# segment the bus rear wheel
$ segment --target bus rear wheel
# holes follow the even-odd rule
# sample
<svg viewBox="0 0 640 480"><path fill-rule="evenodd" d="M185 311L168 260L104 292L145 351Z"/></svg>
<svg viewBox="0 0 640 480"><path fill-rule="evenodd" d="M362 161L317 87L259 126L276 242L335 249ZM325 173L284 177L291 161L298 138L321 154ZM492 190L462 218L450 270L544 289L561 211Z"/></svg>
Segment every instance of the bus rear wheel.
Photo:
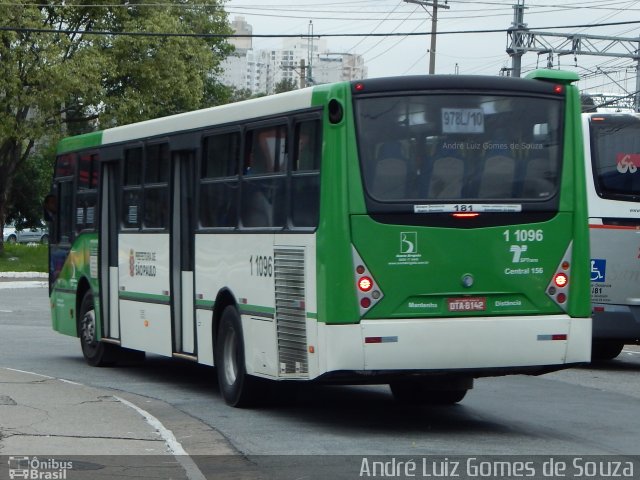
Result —
<svg viewBox="0 0 640 480"><path fill-rule="evenodd" d="M413 381L409 382L395 382L390 384L390 388L395 400L402 403L411 404L444 405L452 405L462 401L470 388L458 387L451 387L439 388L428 382L422 382Z"/></svg>
<svg viewBox="0 0 640 480"><path fill-rule="evenodd" d="M607 360L611 360L617 357L621 353L624 346L624 342L617 340L593 340L592 347L592 360L601 360L599 361Z"/></svg>
<svg viewBox="0 0 640 480"><path fill-rule="evenodd" d="M239 313L235 306L227 306L223 311L218 330L216 345L216 368L219 386L222 396L227 404L234 407L246 407L254 404L256 400L259 379L246 374L243 334Z"/></svg>
<svg viewBox="0 0 640 480"><path fill-rule="evenodd" d="M98 367L111 365L115 363L115 345L106 344L98 340L97 329L97 324L93 300L93 295L91 291L87 291L84 296L81 305L79 321L79 330L81 346L84 358L89 365Z"/></svg>

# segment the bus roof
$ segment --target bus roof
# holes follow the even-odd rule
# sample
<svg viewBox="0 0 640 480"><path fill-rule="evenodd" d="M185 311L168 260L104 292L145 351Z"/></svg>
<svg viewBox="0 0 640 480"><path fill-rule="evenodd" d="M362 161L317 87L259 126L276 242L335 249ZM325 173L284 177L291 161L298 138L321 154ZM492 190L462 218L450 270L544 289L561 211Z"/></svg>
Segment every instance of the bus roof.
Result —
<svg viewBox="0 0 640 480"><path fill-rule="evenodd" d="M478 75L429 75L377 78L353 81L351 82L352 92L356 94L379 93L407 90L431 90L466 89L496 91L521 91L545 93L550 93L553 87L549 82L562 83L569 83L579 78L575 73L541 69L534 72L527 78Z"/></svg>
<svg viewBox="0 0 640 480"><path fill-rule="evenodd" d="M312 94L315 87L307 88L189 112L174 115L116 127L63 139L58 144L57 153L60 154L144 138L159 136L177 132L186 132L192 130L308 108L312 106ZM564 83L569 83L578 79L576 73L541 69L528 74L528 79L508 77L469 75L432 75L377 78L351 82L353 93L370 93L398 90L429 89L471 88L495 90L548 91L548 82L535 82L529 79L548 80Z"/></svg>
<svg viewBox="0 0 640 480"><path fill-rule="evenodd" d="M59 154L105 145L178 132L182 132L205 127L233 122L308 108L312 106L311 100L313 87L274 95L173 115L108 129L63 139L58 143L57 152Z"/></svg>

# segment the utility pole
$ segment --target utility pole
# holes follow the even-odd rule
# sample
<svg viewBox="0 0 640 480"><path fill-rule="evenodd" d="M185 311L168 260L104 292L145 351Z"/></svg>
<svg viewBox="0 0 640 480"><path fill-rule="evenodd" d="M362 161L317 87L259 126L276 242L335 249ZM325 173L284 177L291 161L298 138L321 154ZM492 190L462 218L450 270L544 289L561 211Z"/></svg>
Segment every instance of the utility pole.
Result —
<svg viewBox="0 0 640 480"><path fill-rule="evenodd" d="M567 34L543 31L536 31L523 28L521 30L513 29L507 30L508 38L507 53L520 52L520 54L527 52L535 52L542 54L561 56L568 55L586 55L632 59L636 65L636 89L633 93L635 100L635 110L640 113L640 37L621 37L579 34Z"/></svg>
<svg viewBox="0 0 640 480"><path fill-rule="evenodd" d="M635 111L640 113L640 55L636 60L636 82L635 103ZM640 52L640 37L639 39L636 52Z"/></svg>
<svg viewBox="0 0 640 480"><path fill-rule="evenodd" d="M310 20L308 30L308 41L307 45L308 59L308 64L306 72L306 76L307 78L306 83L309 84L312 82L313 76L312 67L313 69L313 58L314 54L313 41L313 25L312 20Z"/></svg>
<svg viewBox="0 0 640 480"><path fill-rule="evenodd" d="M429 74L435 74L436 37L437 31L437 12L439 8L449 9L450 7L446 4L448 0L445 0L445 4L439 4L437 0L430 1L418 0L402 0L406 3L413 3L422 6L431 17L431 36L430 51L429 70ZM432 14L426 9L427 5L432 7Z"/></svg>
<svg viewBox="0 0 640 480"><path fill-rule="evenodd" d="M517 4L512 7L514 10L514 17L511 28L507 31L513 33L513 38L511 47L507 52L512 58L511 76L516 77L521 77L521 59L524 52L524 31L526 31L526 25L523 20L524 16L524 11L527 7L524 6L524 0L517 0Z"/></svg>
<svg viewBox="0 0 640 480"><path fill-rule="evenodd" d="M306 87L307 85L306 72L305 60L304 58L300 60L300 87L301 89Z"/></svg>
<svg viewBox="0 0 640 480"><path fill-rule="evenodd" d="M316 50L315 45L315 41L313 21L309 20L308 33L306 38L307 42L307 52L306 75L306 85L311 86L316 84L316 82L313 71L314 65L314 58L320 56ZM319 45L322 46L321 42Z"/></svg>

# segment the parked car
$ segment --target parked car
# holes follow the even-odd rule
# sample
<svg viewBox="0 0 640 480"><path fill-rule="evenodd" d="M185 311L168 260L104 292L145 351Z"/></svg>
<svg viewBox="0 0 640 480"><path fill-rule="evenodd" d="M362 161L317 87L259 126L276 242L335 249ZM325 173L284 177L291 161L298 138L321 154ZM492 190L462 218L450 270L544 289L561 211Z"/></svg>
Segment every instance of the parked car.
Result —
<svg viewBox="0 0 640 480"><path fill-rule="evenodd" d="M48 243L49 236L48 233L48 228L44 227L35 227L18 230L12 225L5 225L3 233L3 241L7 243L30 243L34 242L39 243Z"/></svg>

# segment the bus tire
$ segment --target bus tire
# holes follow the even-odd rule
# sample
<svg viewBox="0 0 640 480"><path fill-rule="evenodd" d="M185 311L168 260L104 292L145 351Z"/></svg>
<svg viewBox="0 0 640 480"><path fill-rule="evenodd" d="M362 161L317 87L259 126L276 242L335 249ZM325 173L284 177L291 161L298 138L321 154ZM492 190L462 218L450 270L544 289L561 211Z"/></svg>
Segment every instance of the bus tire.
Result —
<svg viewBox="0 0 640 480"><path fill-rule="evenodd" d="M102 342L97 339L97 325L93 300L93 295L91 291L87 291L84 296L81 304L78 329L79 333L81 346L84 358L89 365L97 367L108 366L115 363L115 350L116 346Z"/></svg>
<svg viewBox="0 0 640 480"><path fill-rule="evenodd" d="M617 340L593 340L592 347L592 360L599 361L611 360L617 357L621 352L624 347L624 342Z"/></svg>
<svg viewBox="0 0 640 480"><path fill-rule="evenodd" d="M240 316L236 307L232 305L225 308L222 314L218 330L216 346L216 370L220 391L226 403L233 407L246 407L255 404L258 383L258 379L246 374L243 334Z"/></svg>
<svg viewBox="0 0 640 480"><path fill-rule="evenodd" d="M419 405L417 404L438 405L453 405L463 400L467 393L468 389L443 389L443 390L428 388L427 385L417 382L395 382L390 384L391 391L395 400L401 403Z"/></svg>

